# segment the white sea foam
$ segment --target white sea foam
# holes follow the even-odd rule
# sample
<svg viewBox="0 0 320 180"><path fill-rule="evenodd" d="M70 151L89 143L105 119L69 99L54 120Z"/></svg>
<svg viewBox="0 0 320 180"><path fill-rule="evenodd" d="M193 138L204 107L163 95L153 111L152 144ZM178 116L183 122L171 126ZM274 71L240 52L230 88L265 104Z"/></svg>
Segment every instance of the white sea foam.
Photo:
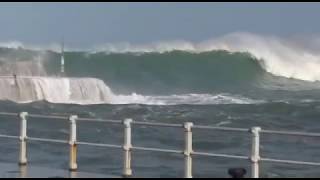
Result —
<svg viewBox="0 0 320 180"><path fill-rule="evenodd" d="M171 105L184 104L199 105L206 104L204 105L215 104L250 104L261 103L264 101L250 99L245 97L227 94L182 94L178 95L158 96L145 96L134 93L130 95L116 95L113 101L113 104L137 104L160 105Z"/></svg>
<svg viewBox="0 0 320 180"><path fill-rule="evenodd" d="M110 88L101 80L93 78L71 78L49 77L38 77L22 76L17 78L17 82L11 77L0 77L0 86L1 90L0 95L0 100L9 100L21 103L25 103L37 101L47 101L53 103L76 104L136 104L159 105L195 104L245 104L260 103L261 101L254 100L244 97L226 94L187 94L163 96L146 96L133 93L130 95L118 95L112 92Z"/></svg>
<svg viewBox="0 0 320 180"><path fill-rule="evenodd" d="M0 77L0 88L1 86L0 99L3 100L9 100L17 102L24 103L44 100L50 102L55 103L78 104L89 104L110 103L113 95L110 89L105 84L102 80L91 78L71 78L49 77L22 77L18 76L17 81L16 81L11 77Z"/></svg>

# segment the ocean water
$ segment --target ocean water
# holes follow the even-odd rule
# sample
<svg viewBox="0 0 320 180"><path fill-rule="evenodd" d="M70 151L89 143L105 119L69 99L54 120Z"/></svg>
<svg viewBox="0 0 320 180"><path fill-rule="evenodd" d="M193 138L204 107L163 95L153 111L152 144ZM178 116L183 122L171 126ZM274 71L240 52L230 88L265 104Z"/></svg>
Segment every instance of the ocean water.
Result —
<svg viewBox="0 0 320 180"><path fill-rule="evenodd" d="M146 45L116 44L109 44L89 50L66 50L65 55L65 76L60 76L60 52L53 49L43 49L23 46L19 47L2 45L0 49L0 112L18 112L25 111L36 114L59 115L68 116L74 114L83 117L110 119L120 119L131 118L138 121L176 123L192 122L198 125L204 125L249 128L260 125L263 129L314 132L320 132L319 120L320 114L320 56L316 51L291 44L280 39L246 34L234 34L198 44L186 42L155 43ZM319 162L320 139L285 136L261 135L261 157ZM194 150L198 151L249 156L251 144L250 134L201 130L194 130ZM160 153L133 151L133 171L135 177L183 177L183 156ZM78 164L81 171L100 174L119 175L122 170L122 152L117 150L83 146L79 146ZM133 145L183 150L184 142L183 129L133 126ZM68 169L68 147L64 145L30 142L28 152L30 165L62 169ZM91 142L121 144L123 140L123 130L121 126L94 122L79 122L79 140ZM194 156L194 177L228 177L227 170L231 167L245 167L250 173L250 165L248 161L219 158L198 157ZM68 121L31 119L28 122L28 136L62 139L68 139ZM262 177L319 177L318 167L268 163L261 163L261 173ZM0 162L17 163L18 143L7 139L0 139ZM12 117L0 116L0 134L19 135L19 121ZM13 78L12 74L17 74L17 81Z"/></svg>

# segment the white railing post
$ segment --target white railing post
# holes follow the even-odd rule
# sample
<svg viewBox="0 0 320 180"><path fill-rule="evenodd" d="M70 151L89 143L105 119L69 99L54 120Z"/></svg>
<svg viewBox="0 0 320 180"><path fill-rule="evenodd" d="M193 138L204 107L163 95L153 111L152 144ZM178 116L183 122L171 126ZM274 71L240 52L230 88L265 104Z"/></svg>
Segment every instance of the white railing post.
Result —
<svg viewBox="0 0 320 180"><path fill-rule="evenodd" d="M184 177L187 178L192 178L192 160L191 153L193 152L192 137L192 131L193 123L189 122L187 122L184 124L185 134L185 149L184 153L185 159L185 173Z"/></svg>
<svg viewBox="0 0 320 180"><path fill-rule="evenodd" d="M124 143L123 147L124 151L124 160L123 175L124 177L128 177L132 175L131 162L131 150L132 146L131 139L131 127L132 119L125 119L123 123L125 128L124 133Z"/></svg>
<svg viewBox="0 0 320 180"><path fill-rule="evenodd" d="M251 170L252 176L250 177L255 178L259 178L259 170L260 152L260 134L261 128L259 127L254 127L251 129L252 137L252 144L251 161L252 165Z"/></svg>
<svg viewBox="0 0 320 180"><path fill-rule="evenodd" d="M19 115L21 121L20 126L20 146L19 161L19 165L26 165L27 163L27 149L26 151L27 146L26 142L27 138L27 117L28 113L26 112L21 112Z"/></svg>
<svg viewBox="0 0 320 180"><path fill-rule="evenodd" d="M73 171L77 170L77 143L76 145L77 137L77 132L76 121L78 117L79 116L73 115L69 117L70 125L70 130L69 143L70 147L69 164L69 170L71 171Z"/></svg>

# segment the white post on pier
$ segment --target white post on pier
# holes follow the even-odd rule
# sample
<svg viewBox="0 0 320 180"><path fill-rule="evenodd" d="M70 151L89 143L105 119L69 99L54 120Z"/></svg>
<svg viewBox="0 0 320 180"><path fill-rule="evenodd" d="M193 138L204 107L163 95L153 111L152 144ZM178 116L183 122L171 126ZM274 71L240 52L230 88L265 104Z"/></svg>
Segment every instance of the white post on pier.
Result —
<svg viewBox="0 0 320 180"><path fill-rule="evenodd" d="M21 121L20 128L20 146L19 161L19 165L26 165L27 163L27 153L26 149L27 131L27 118L26 120L28 113L26 112L21 112L19 115Z"/></svg>
<svg viewBox="0 0 320 180"><path fill-rule="evenodd" d="M131 127L132 119L125 119L123 122L125 128L124 133L124 143L123 147L124 151L124 163L123 172L123 176L126 177L132 176L131 161L131 150L132 146L131 139Z"/></svg>
<svg viewBox="0 0 320 180"><path fill-rule="evenodd" d="M185 149L184 153L185 159L185 178L192 178L192 160L191 153L193 152L192 137L192 131L193 123L189 122L187 122L184 124L185 134Z"/></svg>
<svg viewBox="0 0 320 180"><path fill-rule="evenodd" d="M70 171L74 171L77 170L77 143L76 145L77 138L77 134L76 121L78 117L79 116L73 115L69 117L70 125L70 135L69 139L70 149L69 169Z"/></svg>
<svg viewBox="0 0 320 180"><path fill-rule="evenodd" d="M252 176L250 177L255 178L259 178L259 170L260 152L260 134L261 128L259 127L254 127L251 129L252 137L252 149L251 158L252 168L251 170Z"/></svg>
<svg viewBox="0 0 320 180"><path fill-rule="evenodd" d="M60 72L62 76L65 74L65 66L64 51L64 42L62 42L61 53L60 68Z"/></svg>

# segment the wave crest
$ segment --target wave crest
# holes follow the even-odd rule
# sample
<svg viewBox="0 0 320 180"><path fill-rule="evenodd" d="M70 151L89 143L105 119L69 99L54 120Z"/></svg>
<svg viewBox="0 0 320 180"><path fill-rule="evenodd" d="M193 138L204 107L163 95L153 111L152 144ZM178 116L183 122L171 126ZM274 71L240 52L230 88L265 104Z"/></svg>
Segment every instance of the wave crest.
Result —
<svg viewBox="0 0 320 180"><path fill-rule="evenodd" d="M104 51L110 53L145 53L156 52L163 53L177 50L182 51L186 51L194 53L200 53L217 50L225 50L231 52L241 52L250 53L252 56L260 61L263 68L268 72L274 75L308 81L320 81L320 54L310 49L306 49L307 45L299 42L287 40L272 36L261 36L248 33L234 33L225 36L198 43L193 43L184 41L161 42L142 45L133 45L129 43L109 44L97 47L95 51ZM313 42L310 43L319 45L319 43Z"/></svg>

